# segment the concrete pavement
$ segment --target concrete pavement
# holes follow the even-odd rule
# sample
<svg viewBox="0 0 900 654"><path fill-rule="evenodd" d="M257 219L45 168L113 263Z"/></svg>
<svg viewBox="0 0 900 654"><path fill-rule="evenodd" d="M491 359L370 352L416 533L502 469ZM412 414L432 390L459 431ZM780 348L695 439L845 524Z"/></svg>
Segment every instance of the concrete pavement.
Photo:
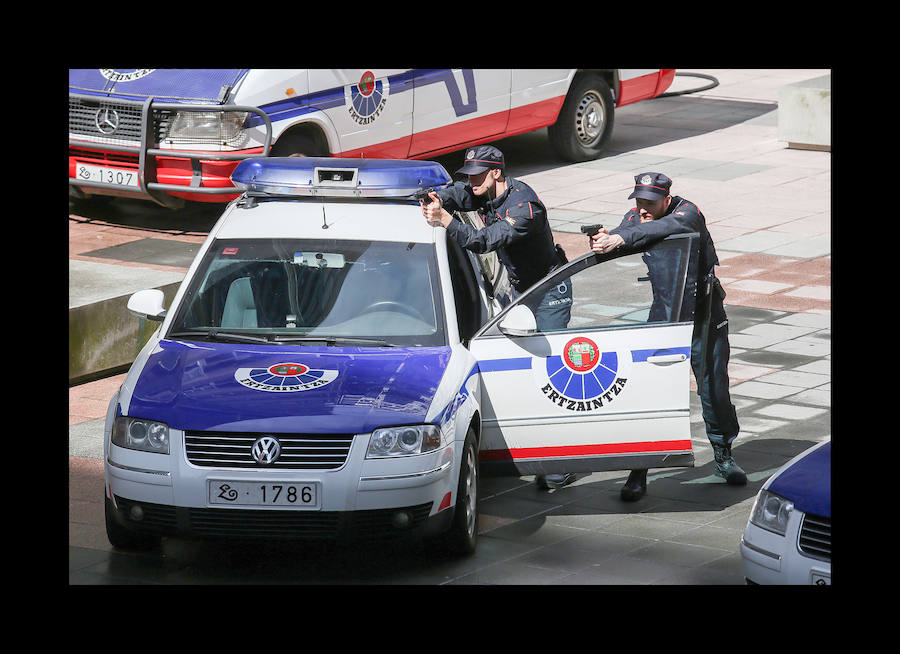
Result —
<svg viewBox="0 0 900 654"><path fill-rule="evenodd" d="M538 584L743 584L738 544L757 490L773 471L796 454L831 435L831 153L791 149L777 138L777 97L783 85L823 76L828 70L695 70L717 77L719 87L695 94L657 99L620 109L607 155L590 163L566 164L552 155L544 130L495 142L510 163L509 173L534 187L548 208L555 236L572 258L588 250L579 225L598 222L614 227L628 208L634 175L651 169L674 179L672 192L696 203L705 215L721 261L718 274L725 288L732 349L731 390L743 431L735 444L735 457L751 478L747 487L734 489L712 476L712 453L705 435L697 394L692 394L692 431L696 468L651 471L648 495L632 505L619 502L618 492L627 472L594 473L557 492L537 492L530 477L484 480L480 504L481 536L477 554L463 560L353 550L321 551L310 547L302 564L287 545L257 546L164 541L161 552L128 555L111 550L103 528L102 425L107 403L123 375L69 388L70 583L317 583ZM117 199L101 209L73 209L69 217L69 254L71 262L183 274L218 212L202 206L188 210L176 226L170 213ZM697 88L707 82L679 76L671 90ZM450 171L458 166L458 153L438 158Z"/></svg>

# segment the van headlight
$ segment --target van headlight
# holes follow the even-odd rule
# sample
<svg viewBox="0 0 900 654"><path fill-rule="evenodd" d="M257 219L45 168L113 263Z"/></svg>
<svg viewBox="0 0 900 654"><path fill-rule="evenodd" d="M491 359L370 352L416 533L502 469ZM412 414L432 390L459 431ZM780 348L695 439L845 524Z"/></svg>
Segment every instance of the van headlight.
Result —
<svg viewBox="0 0 900 654"><path fill-rule="evenodd" d="M216 143L222 145L238 145L237 141L245 137L244 124L248 112L197 111L178 111L174 116L168 129L167 138L171 141L187 142Z"/></svg>
<svg viewBox="0 0 900 654"><path fill-rule="evenodd" d="M124 448L164 454L169 454L169 426L161 422L125 416L119 416L114 420L111 438L112 443Z"/></svg>
<svg viewBox="0 0 900 654"><path fill-rule="evenodd" d="M786 531L789 518L794 508L793 502L781 496L766 490L761 490L758 494L750 516L750 522L762 528L784 536Z"/></svg>
<svg viewBox="0 0 900 654"><path fill-rule="evenodd" d="M437 449L441 446L441 433L438 427L434 425L417 425L386 428L374 430L371 435L367 454L367 458L395 457L425 453Z"/></svg>

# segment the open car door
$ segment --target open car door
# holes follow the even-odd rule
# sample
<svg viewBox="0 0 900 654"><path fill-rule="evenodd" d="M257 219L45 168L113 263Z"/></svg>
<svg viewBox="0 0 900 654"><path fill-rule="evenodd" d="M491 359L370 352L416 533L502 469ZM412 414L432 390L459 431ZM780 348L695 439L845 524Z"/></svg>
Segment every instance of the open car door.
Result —
<svg viewBox="0 0 900 654"><path fill-rule="evenodd" d="M674 235L642 252L621 248L607 255L588 254L558 269L516 299L475 334L469 348L477 360L481 379L482 433L479 458L485 474L523 475L664 467L692 467L694 463L690 434L689 406L691 345L697 284L698 234ZM548 291L555 288L556 310L569 309L565 328L538 330L534 311Z"/></svg>

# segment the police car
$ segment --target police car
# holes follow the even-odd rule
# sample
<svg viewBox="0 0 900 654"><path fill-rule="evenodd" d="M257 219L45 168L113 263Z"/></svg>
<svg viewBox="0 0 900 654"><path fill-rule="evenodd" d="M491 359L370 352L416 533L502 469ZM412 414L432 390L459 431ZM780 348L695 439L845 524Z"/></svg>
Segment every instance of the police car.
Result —
<svg viewBox="0 0 900 654"><path fill-rule="evenodd" d="M459 553L475 550L481 474L520 475L694 465L689 428L689 362L697 256L696 235L673 237L647 251L583 256L557 269L512 302L507 274L493 253L478 256L459 247L442 227L428 226L416 195L452 182L441 165L426 161L314 158L258 158L240 162L231 179L244 190L214 225L167 310L160 290L138 291L127 302L130 312L161 324L139 354L107 411L104 445L107 533L116 548L150 545L162 536L364 539L409 535L439 538ZM565 329L538 332L530 305L552 287L572 286L571 320ZM663 315L648 319L655 293L646 277L645 256L657 254L670 258L674 293ZM456 215L477 228L484 225L478 213Z"/></svg>
<svg viewBox="0 0 900 654"><path fill-rule="evenodd" d="M769 478L758 493L740 544L742 563L746 581L750 584L831 585L831 440L829 439L808 449L790 461Z"/></svg>
<svg viewBox="0 0 900 654"><path fill-rule="evenodd" d="M69 69L69 184L72 197L119 196L149 200L174 208L191 202L228 202L239 194L229 178L238 162L248 157L291 155L411 159L427 159L465 147L547 127L551 145L565 158L575 161L599 157L612 133L616 108L661 95L676 76L674 69Z"/></svg>

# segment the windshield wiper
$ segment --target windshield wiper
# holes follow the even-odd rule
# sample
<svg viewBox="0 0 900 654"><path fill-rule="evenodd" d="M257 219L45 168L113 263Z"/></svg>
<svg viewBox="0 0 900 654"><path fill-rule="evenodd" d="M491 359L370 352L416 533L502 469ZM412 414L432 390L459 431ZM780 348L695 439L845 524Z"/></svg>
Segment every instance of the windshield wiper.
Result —
<svg viewBox="0 0 900 654"><path fill-rule="evenodd" d="M353 337L323 336L289 336L275 335L272 342L323 342L329 345L342 344L340 345L357 344L376 346L394 347L396 346L383 340Z"/></svg>
<svg viewBox="0 0 900 654"><path fill-rule="evenodd" d="M267 343L271 342L270 339L264 336L258 336L233 332L221 331L215 328L209 329L201 329L185 330L171 333L167 336L173 338L178 337L199 336L214 340L218 339L225 340L231 340L244 342Z"/></svg>

